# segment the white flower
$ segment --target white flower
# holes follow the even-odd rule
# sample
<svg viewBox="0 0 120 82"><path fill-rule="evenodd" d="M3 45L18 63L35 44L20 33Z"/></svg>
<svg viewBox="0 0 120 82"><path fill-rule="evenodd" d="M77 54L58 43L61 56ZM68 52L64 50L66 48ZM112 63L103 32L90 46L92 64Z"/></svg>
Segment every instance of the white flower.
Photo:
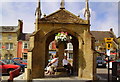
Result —
<svg viewBox="0 0 120 82"><path fill-rule="evenodd" d="M67 32L61 32L57 34L56 33L55 39L57 42L60 41L69 41L73 38L70 36L68 36Z"/></svg>

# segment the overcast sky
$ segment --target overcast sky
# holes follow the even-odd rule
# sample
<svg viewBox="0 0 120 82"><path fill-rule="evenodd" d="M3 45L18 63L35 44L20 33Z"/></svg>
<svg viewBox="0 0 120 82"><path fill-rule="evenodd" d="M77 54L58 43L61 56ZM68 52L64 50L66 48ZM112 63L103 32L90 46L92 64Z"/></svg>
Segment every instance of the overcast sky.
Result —
<svg viewBox="0 0 120 82"><path fill-rule="evenodd" d="M37 6L37 2L35 2L39 0L1 0L0 3L0 25L4 26L7 25L14 25L14 26L18 24L17 20L19 19L23 20L24 27L23 32L28 33L32 33L34 30L35 14L35 10ZM97 2L94 1L96 0L88 0L91 2L89 2L91 14L91 30L94 30L107 31L111 28L113 28L113 30L116 36L120 35L118 32L118 1L120 0L97 0ZM83 15L85 6L85 0L65 0L65 9L69 11L78 16L79 14L80 16L80 17L84 19ZM62 0L40 0L42 1L41 6L42 14L44 14L48 15L54 12L60 8L60 1Z"/></svg>

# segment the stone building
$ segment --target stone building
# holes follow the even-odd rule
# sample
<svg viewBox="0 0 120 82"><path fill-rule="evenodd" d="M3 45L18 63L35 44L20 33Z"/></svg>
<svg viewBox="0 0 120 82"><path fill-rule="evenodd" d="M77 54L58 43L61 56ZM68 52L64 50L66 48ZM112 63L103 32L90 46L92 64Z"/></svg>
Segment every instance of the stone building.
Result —
<svg viewBox="0 0 120 82"><path fill-rule="evenodd" d="M117 39L119 44L118 51L119 57L120 59L120 35Z"/></svg>
<svg viewBox="0 0 120 82"><path fill-rule="evenodd" d="M18 25L16 26L0 26L0 55L1 59L10 59L14 57L17 57L17 48L18 44L17 46L18 40L18 36L19 38L20 33L22 33L23 23L21 20L18 20Z"/></svg>
<svg viewBox="0 0 120 82"><path fill-rule="evenodd" d="M17 53L17 57L25 59L27 59L28 51L30 42L29 44L29 38L31 34L25 33L21 33L19 37L18 38L18 42Z"/></svg>
<svg viewBox="0 0 120 82"><path fill-rule="evenodd" d="M73 64L74 74L76 74L79 78L84 79L96 80L96 58L94 52L94 39L91 34L90 31L90 14L88 0L86 0L85 17L87 19L83 19L77 16L65 9L64 4L64 0L61 1L60 9L53 13L47 16L44 16L42 19L41 16L40 0L39 0L37 8L35 13L36 17L35 26L35 32L33 32L30 38L30 47L28 55L28 64L26 73L25 73L27 77L26 78L30 80L30 79L43 78L45 77L44 70L48 62L48 60L49 46L50 42L54 41L55 37L56 34L60 32L67 32L69 36L73 36L72 37L71 43L73 44ZM60 42L57 48L58 49L56 54L57 54L59 59L57 68L63 68L62 64L62 60L64 56L64 53L65 47L63 43L64 42ZM56 72L56 76L58 75L65 74L62 70L60 72Z"/></svg>
<svg viewBox="0 0 120 82"><path fill-rule="evenodd" d="M118 42L116 37L112 29L112 28L108 31L91 31L91 33L95 38L95 50L97 51L97 55L99 55L105 57L106 55L106 47L105 38L113 38L112 46L110 56L111 58L116 59L118 58L118 52L117 54L118 46Z"/></svg>

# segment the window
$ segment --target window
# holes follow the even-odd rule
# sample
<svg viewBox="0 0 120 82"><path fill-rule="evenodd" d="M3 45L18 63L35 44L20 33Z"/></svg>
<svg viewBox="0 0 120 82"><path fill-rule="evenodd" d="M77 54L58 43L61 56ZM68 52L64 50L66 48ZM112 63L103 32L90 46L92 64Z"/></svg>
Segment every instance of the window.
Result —
<svg viewBox="0 0 120 82"><path fill-rule="evenodd" d="M5 54L4 58L5 56L5 59L7 59L9 58L8 54Z"/></svg>
<svg viewBox="0 0 120 82"><path fill-rule="evenodd" d="M11 54L5 54L4 57L6 59L12 59L13 57L13 55Z"/></svg>
<svg viewBox="0 0 120 82"><path fill-rule="evenodd" d="M28 43L24 43L23 46L24 49L27 49L28 47Z"/></svg>
<svg viewBox="0 0 120 82"><path fill-rule="evenodd" d="M5 44L6 46L7 51L8 50L12 50L13 48L13 43L7 43Z"/></svg>
<svg viewBox="0 0 120 82"><path fill-rule="evenodd" d="M9 56L9 59L12 59L13 57L13 55L11 53Z"/></svg>
<svg viewBox="0 0 120 82"><path fill-rule="evenodd" d="M11 40L12 39L12 35L10 33L8 36L8 40Z"/></svg>
<svg viewBox="0 0 120 82"><path fill-rule="evenodd" d="M27 59L27 53L23 53L23 58L26 59Z"/></svg>
<svg viewBox="0 0 120 82"><path fill-rule="evenodd" d="M68 43L68 49L73 50L73 46L72 43Z"/></svg>
<svg viewBox="0 0 120 82"><path fill-rule="evenodd" d="M13 49L13 43L10 43L10 49Z"/></svg>

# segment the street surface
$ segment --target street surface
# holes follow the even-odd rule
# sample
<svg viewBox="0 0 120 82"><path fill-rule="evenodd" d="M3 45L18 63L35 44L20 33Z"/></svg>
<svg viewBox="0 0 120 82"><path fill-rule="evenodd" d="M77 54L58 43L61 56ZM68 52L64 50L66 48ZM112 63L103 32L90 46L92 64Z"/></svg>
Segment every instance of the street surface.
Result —
<svg viewBox="0 0 120 82"><path fill-rule="evenodd" d="M101 77L102 80L107 80L108 78L108 69L106 68L97 68L97 75ZM112 74L112 70L110 70L110 75L110 79L112 79L112 75L111 74Z"/></svg>
<svg viewBox="0 0 120 82"><path fill-rule="evenodd" d="M108 72L107 68L97 68L97 73L98 77L102 78L99 80L107 80L108 78ZM2 80L8 80L9 76L10 75L3 75L2 78ZM110 73L111 74L111 70ZM111 75L110 76L111 79Z"/></svg>

